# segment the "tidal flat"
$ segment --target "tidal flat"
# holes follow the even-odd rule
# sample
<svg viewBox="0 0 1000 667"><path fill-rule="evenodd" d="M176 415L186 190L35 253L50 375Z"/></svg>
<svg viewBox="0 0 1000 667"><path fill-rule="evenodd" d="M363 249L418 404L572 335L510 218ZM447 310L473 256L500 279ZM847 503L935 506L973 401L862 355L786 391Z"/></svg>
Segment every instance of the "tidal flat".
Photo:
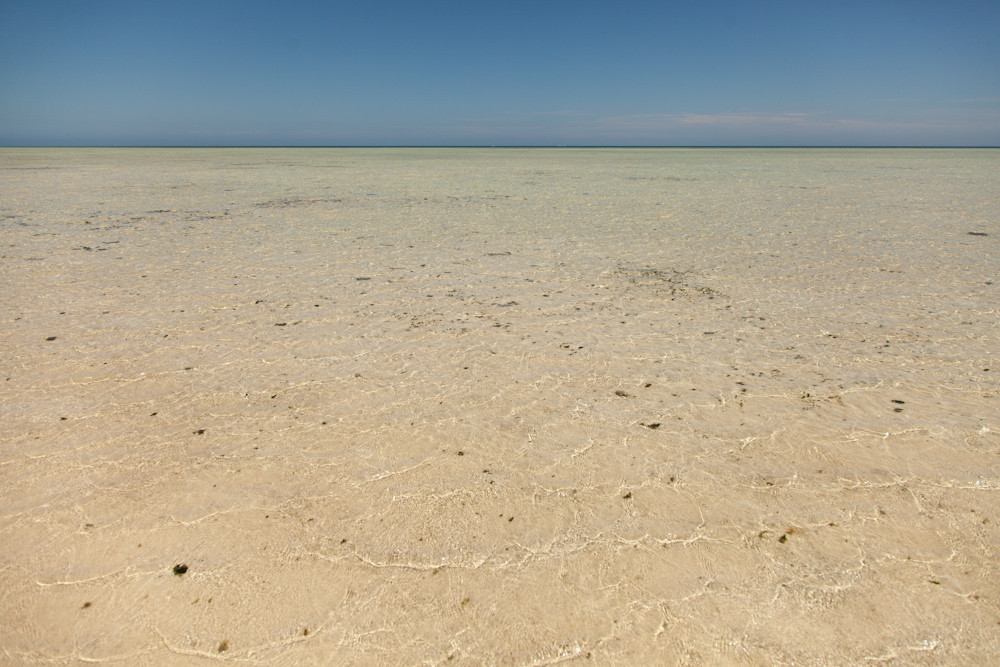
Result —
<svg viewBox="0 0 1000 667"><path fill-rule="evenodd" d="M221 660L247 664L758 664L988 664L1000 648L1000 149L22 149L0 148L0 655L10 664L198 664Z"/></svg>

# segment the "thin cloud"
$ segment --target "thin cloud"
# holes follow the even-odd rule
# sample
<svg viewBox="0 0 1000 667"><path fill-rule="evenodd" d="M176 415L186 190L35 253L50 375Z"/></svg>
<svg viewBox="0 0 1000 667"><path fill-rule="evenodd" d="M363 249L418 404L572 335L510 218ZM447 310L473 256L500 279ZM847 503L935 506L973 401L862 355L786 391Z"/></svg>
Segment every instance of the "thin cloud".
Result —
<svg viewBox="0 0 1000 667"><path fill-rule="evenodd" d="M971 115L950 110L939 110L925 118L890 120L855 118L794 111L774 113L766 112L683 113L675 114L640 114L599 118L586 123L593 131L618 134L647 133L666 133L701 129L721 131L825 131L902 132L936 130L966 130L974 127L997 130L1000 113L990 112Z"/></svg>
<svg viewBox="0 0 1000 667"><path fill-rule="evenodd" d="M499 112L489 117L455 119L451 124L437 128L439 134L478 144L645 145L817 145L980 145L1000 142L1000 110L965 106L948 109L910 108L906 117L871 118L824 112L809 112L800 110L651 113L600 116L575 110L510 113Z"/></svg>

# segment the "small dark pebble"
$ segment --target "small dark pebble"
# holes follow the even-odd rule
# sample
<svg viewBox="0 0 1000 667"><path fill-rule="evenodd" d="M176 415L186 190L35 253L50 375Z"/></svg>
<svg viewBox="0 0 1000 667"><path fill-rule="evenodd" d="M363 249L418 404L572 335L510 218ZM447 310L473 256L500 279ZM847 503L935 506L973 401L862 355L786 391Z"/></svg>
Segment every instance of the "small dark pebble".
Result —
<svg viewBox="0 0 1000 667"><path fill-rule="evenodd" d="M457 450L457 455L460 456L464 456L464 451L460 450L458 452Z"/></svg>
<svg viewBox="0 0 1000 667"><path fill-rule="evenodd" d="M308 628L304 628L303 631L303 636L308 636L309 634L309 630Z"/></svg>
<svg viewBox="0 0 1000 667"><path fill-rule="evenodd" d="M785 543L787 540L787 534L784 534L778 539L779 543Z"/></svg>
<svg viewBox="0 0 1000 667"><path fill-rule="evenodd" d="M229 646L228 640L224 640L219 644L218 648L218 652L223 652L227 650L228 650Z"/></svg>
<svg viewBox="0 0 1000 667"><path fill-rule="evenodd" d="M176 564L172 570L174 575L181 576L185 574L188 570L188 566L185 564Z"/></svg>
<svg viewBox="0 0 1000 667"><path fill-rule="evenodd" d="M905 401L897 399L892 399L891 403L901 404L905 404Z"/></svg>
<svg viewBox="0 0 1000 667"><path fill-rule="evenodd" d="M650 423L648 424L642 424L646 427L653 430L658 429L661 425L661 423Z"/></svg>
<svg viewBox="0 0 1000 667"><path fill-rule="evenodd" d="M275 326L286 326L287 324L287 322L283 322L279 323L276 323Z"/></svg>
<svg viewBox="0 0 1000 667"><path fill-rule="evenodd" d="M57 337L55 336L50 336L46 338L46 341L53 341L57 339Z"/></svg>
<svg viewBox="0 0 1000 667"><path fill-rule="evenodd" d="M628 492L622 496L624 500L625 499L631 499L632 497L632 493L630 492Z"/></svg>
<svg viewBox="0 0 1000 667"><path fill-rule="evenodd" d="M88 601L84 603L83 604L81 608L83 609L86 609L92 606L92 602Z"/></svg>
<svg viewBox="0 0 1000 667"><path fill-rule="evenodd" d="M200 435L204 434L205 433L205 429L198 429L193 432L193 434Z"/></svg>
<svg viewBox="0 0 1000 667"><path fill-rule="evenodd" d="M622 390L616 390L614 395L621 397L628 397L631 395L626 392Z"/></svg>
<svg viewBox="0 0 1000 667"><path fill-rule="evenodd" d="M979 236L984 237L988 236L988 234L984 232L967 232L968 235L975 236Z"/></svg>
<svg viewBox="0 0 1000 667"><path fill-rule="evenodd" d="M356 277L355 280L358 281L366 281L370 280L370 277Z"/></svg>
<svg viewBox="0 0 1000 667"><path fill-rule="evenodd" d="M903 408L896 407L895 409L894 407L894 412L902 412L903 410Z"/></svg>

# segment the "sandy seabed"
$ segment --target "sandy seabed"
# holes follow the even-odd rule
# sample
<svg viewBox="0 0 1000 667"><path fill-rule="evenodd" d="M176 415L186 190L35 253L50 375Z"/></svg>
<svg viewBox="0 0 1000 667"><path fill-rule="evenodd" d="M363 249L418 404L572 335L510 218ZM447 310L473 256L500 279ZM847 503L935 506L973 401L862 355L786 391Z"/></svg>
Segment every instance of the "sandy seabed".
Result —
<svg viewBox="0 0 1000 667"><path fill-rule="evenodd" d="M1000 150L152 149L0 149L0 661L11 664L554 664L988 664L1000 649Z"/></svg>

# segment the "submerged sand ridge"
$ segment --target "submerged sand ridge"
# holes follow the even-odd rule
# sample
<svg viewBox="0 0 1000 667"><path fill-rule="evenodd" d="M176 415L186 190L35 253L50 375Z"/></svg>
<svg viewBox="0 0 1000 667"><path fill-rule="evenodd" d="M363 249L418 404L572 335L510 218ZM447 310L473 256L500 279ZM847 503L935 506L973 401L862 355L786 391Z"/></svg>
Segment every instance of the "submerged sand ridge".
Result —
<svg viewBox="0 0 1000 667"><path fill-rule="evenodd" d="M663 662L986 663L1000 648L1000 581L997 566L1000 453L997 207L1000 152L960 150L3 149L0 153L3 313L0 478L0 646L10 662L446 663Z"/></svg>

